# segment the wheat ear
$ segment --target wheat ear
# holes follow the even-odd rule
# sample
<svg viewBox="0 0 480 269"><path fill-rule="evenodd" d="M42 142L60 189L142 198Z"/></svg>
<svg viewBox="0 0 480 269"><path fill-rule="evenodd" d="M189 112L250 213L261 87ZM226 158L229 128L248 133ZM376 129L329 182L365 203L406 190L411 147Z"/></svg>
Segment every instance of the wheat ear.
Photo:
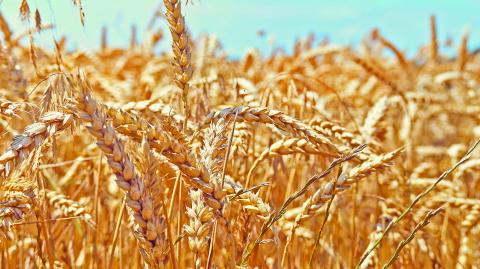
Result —
<svg viewBox="0 0 480 269"><path fill-rule="evenodd" d="M208 248L207 235L209 234L212 224L213 214L210 208L205 205L204 199L200 190L191 190L189 194L191 201L191 207L187 208L187 214L189 218L190 222L184 226L184 230L187 235L189 239L188 241L190 249L194 252L195 257L194 258L195 267L199 266L201 262L201 258L200 256L206 252Z"/></svg>
<svg viewBox="0 0 480 269"><path fill-rule="evenodd" d="M270 158L274 158L278 156L299 153L306 154L310 154L323 155L331 157L335 157L335 156L325 151L316 145L302 138L292 138L288 139L283 139L278 141L274 143L266 149L259 155L250 168L248 172L245 184L247 188L250 184L250 181L254 171L259 164L263 161Z"/></svg>
<svg viewBox="0 0 480 269"><path fill-rule="evenodd" d="M93 227L95 227L95 224L91 215L85 207L81 204L75 201L70 199L64 195L54 191L50 190L46 190L39 195L45 194L47 199L48 203L54 207L60 210L64 216L71 217L79 217L87 223Z"/></svg>
<svg viewBox="0 0 480 269"><path fill-rule="evenodd" d="M223 117L228 120L232 119L237 113L237 121L254 122L258 122L266 124L271 124L283 131L290 133L295 136L303 138L319 145L336 154L340 153L340 150L327 138L319 134L306 124L279 111L270 109L265 107L257 107L242 106L236 107L226 108L220 111L211 112L206 118L205 122L215 121Z"/></svg>
<svg viewBox="0 0 480 269"><path fill-rule="evenodd" d="M71 114L51 111L53 112L48 112L41 116L38 121L25 127L24 132L14 137L8 149L0 158L0 175L3 177L8 177L16 166L26 159L29 153L33 150L41 146L47 138L54 136L58 132L72 125L73 117Z"/></svg>
<svg viewBox="0 0 480 269"><path fill-rule="evenodd" d="M188 83L191 78L193 73L193 69L191 65L191 61L190 42L186 27L184 18L181 11L181 1L177 0L164 0L164 3L166 10L165 14L167 19L172 39L172 48L174 55L174 61L177 68L175 76L175 81L177 85L182 91L182 97L184 106L185 120L184 127L186 126L187 122L186 122L189 117L189 109L187 99L189 89L189 85Z"/></svg>
<svg viewBox="0 0 480 269"><path fill-rule="evenodd" d="M471 242L471 238L470 233L472 229L476 225L480 222L480 203L477 199L477 203L474 204L464 219L461 223L461 238L456 268L464 268L469 266L469 261L471 249L469 246Z"/></svg>
<svg viewBox="0 0 480 269"><path fill-rule="evenodd" d="M127 204L135 223L133 232L140 245L141 251L145 261L148 265L154 268L163 268L165 263L165 256L163 252L164 246L157 230L163 230L158 228L162 224L154 216L153 199L148 192L145 187L144 181L136 174L134 165L129 156L124 150L123 144L118 137L111 123L107 122L106 114L100 108L100 107L90 94L86 82L80 80L81 86L76 108L77 116L84 122L89 123L88 130L97 140L97 145L105 155L109 166L117 178L116 182L119 187L127 192Z"/></svg>

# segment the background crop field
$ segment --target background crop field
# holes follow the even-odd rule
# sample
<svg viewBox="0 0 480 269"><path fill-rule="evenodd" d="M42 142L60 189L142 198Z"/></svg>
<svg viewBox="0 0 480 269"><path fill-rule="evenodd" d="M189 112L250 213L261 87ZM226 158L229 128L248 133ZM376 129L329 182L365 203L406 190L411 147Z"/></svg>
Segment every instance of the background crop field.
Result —
<svg viewBox="0 0 480 269"><path fill-rule="evenodd" d="M473 1L190 1L70 1L0 0L0 268L391 268L480 268L480 106L479 2Z"/></svg>

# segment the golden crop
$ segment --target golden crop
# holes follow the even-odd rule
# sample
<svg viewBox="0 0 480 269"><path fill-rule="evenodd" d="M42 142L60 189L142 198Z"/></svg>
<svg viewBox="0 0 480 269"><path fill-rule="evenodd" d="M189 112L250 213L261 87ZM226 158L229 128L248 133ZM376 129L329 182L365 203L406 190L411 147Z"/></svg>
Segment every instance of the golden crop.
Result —
<svg viewBox="0 0 480 269"><path fill-rule="evenodd" d="M23 0L19 11L24 21L34 17L35 27L22 34L13 33L5 19L0 15L0 29L3 34L0 53L0 129L2 137L0 163L0 268L205 268L461 268L480 268L480 153L475 148L480 135L480 53L467 50L468 34L464 35L456 56L452 59L439 53L434 16L431 20L431 42L409 59L377 30L363 40L358 49L324 42L319 44L311 37L298 41L291 55L278 51L266 56L254 48L237 61L224 56L216 39L205 36L196 40L190 38L179 0L164 0L164 13L172 39L172 53L155 54L155 47L163 36L163 32L147 30L145 39L138 43L133 35L130 48L115 48L108 45L107 30L103 32L101 49L94 51L67 51L64 39L56 40L53 51L35 45L33 35L45 29L38 9L33 16L27 1ZM80 0L73 2L79 9L82 23L86 19Z"/></svg>

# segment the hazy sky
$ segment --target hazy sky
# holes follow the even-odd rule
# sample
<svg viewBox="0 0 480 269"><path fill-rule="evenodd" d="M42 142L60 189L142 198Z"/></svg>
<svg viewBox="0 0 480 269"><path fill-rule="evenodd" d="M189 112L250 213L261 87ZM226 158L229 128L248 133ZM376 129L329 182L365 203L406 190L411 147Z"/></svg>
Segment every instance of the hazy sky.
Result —
<svg viewBox="0 0 480 269"><path fill-rule="evenodd" d="M436 14L440 39L444 40L449 35L457 44L465 25L471 29L469 48L480 48L480 0L384 0L370 1L336 0L193 0L193 5L190 4L184 9L188 26L195 37L203 31L217 35L228 53L232 55L240 55L251 46L259 47L266 52L271 48L267 40L275 40L275 44L288 49L292 47L295 39L304 37L309 33L315 33L318 38L328 36L334 43L355 44L373 27L379 27L383 34L402 49L412 52L429 40L429 14ZM122 46L129 44L130 27L134 22L138 27L138 33L142 32L153 13L162 1L144 0L83 0L86 16L86 26L81 27L78 11L69 0L28 0L33 13L37 6L45 23L55 23L56 29L41 34L37 39L44 42L50 42L52 35L56 37L67 36L71 47L79 47L85 49L93 49L99 46L100 32L102 26L108 26L110 44ZM21 0L0 0L0 10L10 23L17 34L23 31L27 28L19 19L18 10ZM257 35L258 30L266 31L266 37L262 38ZM156 25L165 29L166 23L162 21ZM168 41L164 40L161 46L168 48Z"/></svg>

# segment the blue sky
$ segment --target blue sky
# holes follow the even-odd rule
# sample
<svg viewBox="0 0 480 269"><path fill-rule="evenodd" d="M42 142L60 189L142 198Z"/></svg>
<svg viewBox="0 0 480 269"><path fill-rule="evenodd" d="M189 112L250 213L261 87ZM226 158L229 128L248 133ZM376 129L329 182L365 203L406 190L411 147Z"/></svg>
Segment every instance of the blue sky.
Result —
<svg viewBox="0 0 480 269"><path fill-rule="evenodd" d="M327 36L332 42L346 44L356 44L373 27L378 27L385 36L400 48L411 53L429 40L429 14L436 14L440 40L452 37L456 45L465 26L470 28L470 48L480 48L480 1L472 0L380 0L372 1L338 0L193 0L193 5L188 5L184 10L188 26L195 37L204 32L217 35L229 55L239 56L250 47L259 47L266 53L272 49L267 40L275 40L275 45L291 50L295 39L305 37L308 33L313 33L320 38ZM41 42L51 43L52 35L58 38L64 35L68 37L70 47L78 47L84 49L96 49L99 45L101 26L108 26L110 44L121 46L129 45L130 25L136 23L139 34L145 28L153 12L162 1L144 0L82 0L86 14L86 27L81 26L77 10L69 0L27 0L33 10L38 7L45 23L55 23L56 29L41 34L37 39ZM18 34L27 28L19 19L18 10L21 0L0 0L0 10ZM264 30L267 35L262 38L257 35L258 30ZM168 49L168 39L162 42L161 47ZM167 24L163 21L157 26L165 28Z"/></svg>

